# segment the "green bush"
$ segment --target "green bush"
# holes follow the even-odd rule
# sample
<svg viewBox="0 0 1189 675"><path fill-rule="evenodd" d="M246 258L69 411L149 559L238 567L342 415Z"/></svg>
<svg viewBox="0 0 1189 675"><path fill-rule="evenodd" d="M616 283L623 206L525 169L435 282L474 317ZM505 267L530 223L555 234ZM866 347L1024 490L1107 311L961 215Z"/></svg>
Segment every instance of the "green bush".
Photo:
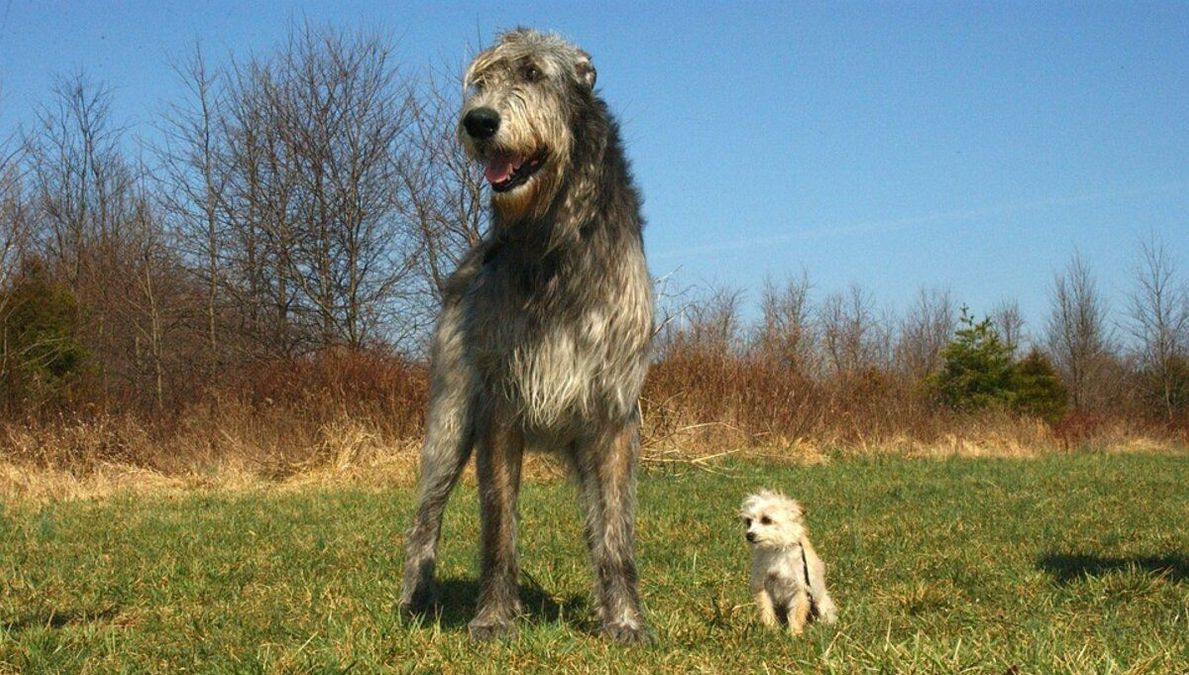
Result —
<svg viewBox="0 0 1189 675"><path fill-rule="evenodd" d="M82 371L88 353L78 340L79 310L74 295L66 285L54 282L41 264L31 263L13 280L9 293L8 310L0 323L0 342L4 364L0 381L0 391L5 392L4 401L11 413L23 407L35 407L65 395L69 385Z"/></svg>
<svg viewBox="0 0 1189 675"><path fill-rule="evenodd" d="M1016 364L1013 385L1012 409L1017 412L1042 418L1051 423L1061 418L1066 411L1068 402L1068 392L1046 356L1034 347L1025 358Z"/></svg>
<svg viewBox="0 0 1189 675"><path fill-rule="evenodd" d="M932 376L931 387L945 405L955 410L972 411L1009 404L1011 400L1014 371L1010 348L1000 340L989 317L977 323L964 305L961 309L960 325L953 340L941 351L944 363L940 372Z"/></svg>
<svg viewBox="0 0 1189 675"><path fill-rule="evenodd" d="M1068 394L1048 360L1042 353L1034 349L1018 363L1013 360L1011 348L1002 341L989 318L976 322L964 305L954 339L942 351L944 366L929 382L929 387L945 405L953 409L967 412L992 408L999 408L1042 418L1050 422L1056 421L1066 410Z"/></svg>

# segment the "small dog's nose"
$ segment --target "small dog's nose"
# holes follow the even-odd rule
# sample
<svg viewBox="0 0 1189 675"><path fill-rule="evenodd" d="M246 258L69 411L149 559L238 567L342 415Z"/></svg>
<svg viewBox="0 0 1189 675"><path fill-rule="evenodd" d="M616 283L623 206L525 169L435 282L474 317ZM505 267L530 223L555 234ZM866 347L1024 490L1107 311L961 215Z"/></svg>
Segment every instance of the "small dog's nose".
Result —
<svg viewBox="0 0 1189 675"><path fill-rule="evenodd" d="M746 537L747 541L752 542L754 542L756 537L754 532L750 531L746 533Z"/></svg>
<svg viewBox="0 0 1189 675"><path fill-rule="evenodd" d="M464 116L463 125L468 135L478 140L485 140L494 136L500 125L500 116L496 110L485 107L480 107L469 112Z"/></svg>

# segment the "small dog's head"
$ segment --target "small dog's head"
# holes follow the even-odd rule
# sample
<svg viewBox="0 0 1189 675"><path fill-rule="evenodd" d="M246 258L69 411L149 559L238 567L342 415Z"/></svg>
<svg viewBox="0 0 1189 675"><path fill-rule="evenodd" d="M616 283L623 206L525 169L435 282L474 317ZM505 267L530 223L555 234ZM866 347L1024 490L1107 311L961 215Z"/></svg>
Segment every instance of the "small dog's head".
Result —
<svg viewBox="0 0 1189 675"><path fill-rule="evenodd" d="M759 548L777 549L790 547L799 543L805 533L804 521L805 509L797 502L778 492L767 490L763 490L747 497L743 502L740 515L746 529L746 538L749 543Z"/></svg>

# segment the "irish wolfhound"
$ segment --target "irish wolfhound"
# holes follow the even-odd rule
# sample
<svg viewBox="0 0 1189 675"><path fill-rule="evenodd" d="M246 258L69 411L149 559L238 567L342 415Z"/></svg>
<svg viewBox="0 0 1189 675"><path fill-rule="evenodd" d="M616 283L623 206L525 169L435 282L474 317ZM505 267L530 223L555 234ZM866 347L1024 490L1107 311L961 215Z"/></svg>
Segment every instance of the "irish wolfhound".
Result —
<svg viewBox="0 0 1189 675"><path fill-rule="evenodd" d="M639 445L637 399L647 370L653 321L651 282L643 254L640 200L620 146L617 124L593 89L596 73L588 54L557 37L519 28L502 35L495 46L477 55L467 72L458 136L470 157L481 163L492 194L492 224L484 239L467 254L446 285L431 352L431 397L421 463L418 508L408 538L401 606L408 612L424 612L434 603L434 565L444 506L472 448L476 447L482 525L480 587L477 614L468 627L472 637L484 639L508 634L520 609L515 536L522 453L525 447L554 450L564 456L578 482L585 509L585 532L595 576L597 610L604 634L620 642L638 641L645 638L633 544L634 474Z"/></svg>

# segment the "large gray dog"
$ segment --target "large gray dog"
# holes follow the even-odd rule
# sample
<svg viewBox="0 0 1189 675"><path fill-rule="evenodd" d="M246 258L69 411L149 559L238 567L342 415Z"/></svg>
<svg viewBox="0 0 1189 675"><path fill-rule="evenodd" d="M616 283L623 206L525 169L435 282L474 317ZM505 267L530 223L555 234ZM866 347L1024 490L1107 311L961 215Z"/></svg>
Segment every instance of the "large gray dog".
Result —
<svg viewBox="0 0 1189 675"><path fill-rule="evenodd" d="M515 538L522 454L526 446L556 451L566 458L579 484L586 514L585 531L596 580L596 606L604 633L616 641L631 642L645 638L634 553L635 468L639 446L638 396L646 374L653 323L652 290L643 252L639 196L620 146L617 124L594 91L595 71L588 54L557 37L520 29L503 34L495 46L478 54L466 72L459 136L468 154L483 165L492 196L492 226L482 241L468 253L447 283L432 347L431 398L421 468L418 509L409 535L401 605L407 612L423 612L433 607L435 558L445 503L472 451L476 447L482 525L480 590L477 613L468 627L473 638L486 639L507 634L520 610Z"/></svg>

